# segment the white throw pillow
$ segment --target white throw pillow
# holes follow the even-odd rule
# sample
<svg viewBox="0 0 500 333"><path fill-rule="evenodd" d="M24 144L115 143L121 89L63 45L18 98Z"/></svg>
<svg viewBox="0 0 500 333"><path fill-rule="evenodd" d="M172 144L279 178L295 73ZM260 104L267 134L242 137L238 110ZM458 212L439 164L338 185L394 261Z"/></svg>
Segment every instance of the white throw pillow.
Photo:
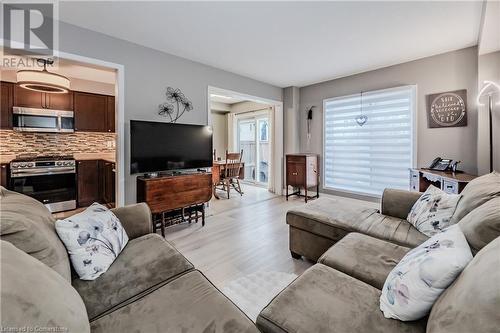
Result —
<svg viewBox="0 0 500 333"><path fill-rule="evenodd" d="M57 220L55 226L57 233L64 244L69 254L74 269L82 280L93 280L97 278L108 269L128 242L128 237L119 220L109 209L97 203L96 202L82 212L72 216L63 220Z"/></svg>
<svg viewBox="0 0 500 333"><path fill-rule="evenodd" d="M454 213L461 195L449 194L434 186L430 185L428 188L416 202L408 215L407 220L422 233L430 237L451 225L451 218Z"/></svg>
<svg viewBox="0 0 500 333"><path fill-rule="evenodd" d="M453 225L444 231L437 234L416 248L407 253L391 272L388 276L383 287L380 299L380 307L385 317L407 321L417 320L428 314L433 305L440 295L456 278L472 259L472 254L464 235L458 225Z"/></svg>

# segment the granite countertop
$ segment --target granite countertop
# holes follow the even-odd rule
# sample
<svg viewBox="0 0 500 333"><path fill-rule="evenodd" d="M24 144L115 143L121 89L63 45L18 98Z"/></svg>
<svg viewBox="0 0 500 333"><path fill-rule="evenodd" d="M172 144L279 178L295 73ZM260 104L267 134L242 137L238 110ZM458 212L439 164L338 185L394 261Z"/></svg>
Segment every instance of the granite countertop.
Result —
<svg viewBox="0 0 500 333"><path fill-rule="evenodd" d="M108 162L115 163L116 161L116 157L115 153L76 153L72 155L75 160L103 160ZM0 154L0 164L7 164L9 163L16 158L16 154Z"/></svg>
<svg viewBox="0 0 500 333"><path fill-rule="evenodd" d="M116 154L114 153L74 153L73 156L75 160L103 160L108 162L115 163L116 159Z"/></svg>

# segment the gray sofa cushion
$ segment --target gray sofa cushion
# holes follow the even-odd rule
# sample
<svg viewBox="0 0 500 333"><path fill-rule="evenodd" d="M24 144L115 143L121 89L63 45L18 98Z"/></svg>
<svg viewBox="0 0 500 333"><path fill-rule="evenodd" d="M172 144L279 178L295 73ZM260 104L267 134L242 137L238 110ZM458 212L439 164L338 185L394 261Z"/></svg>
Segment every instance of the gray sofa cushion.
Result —
<svg viewBox="0 0 500 333"><path fill-rule="evenodd" d="M143 332L147 333L182 332L227 332L242 333L259 332L253 323L230 301L221 293L198 271L192 271L185 274L138 300L92 322L91 327L93 333L124 332Z"/></svg>
<svg viewBox="0 0 500 333"><path fill-rule="evenodd" d="M90 281L75 279L73 285L84 300L87 309L88 315L91 320L118 305L151 288L156 287L193 268L191 263L162 237L156 234L149 234L130 241L110 267L108 271L95 280Z"/></svg>
<svg viewBox="0 0 500 333"><path fill-rule="evenodd" d="M493 172L482 176L475 179L468 183L461 193L462 197L458 204L451 221L453 223L457 223L470 212L484 203L495 197L500 196L500 173L495 171Z"/></svg>
<svg viewBox="0 0 500 333"><path fill-rule="evenodd" d="M474 254L479 251L487 244L500 235L500 197L496 197L476 208L462 218L458 224L462 230Z"/></svg>
<svg viewBox="0 0 500 333"><path fill-rule="evenodd" d="M355 278L371 285L381 290L389 273L411 248L401 246L385 241L365 235L357 233L350 233L324 253L318 262L333 268Z"/></svg>
<svg viewBox="0 0 500 333"><path fill-rule="evenodd" d="M34 257L53 269L60 274L69 282L71 279L70 264L66 249L58 237L56 233L54 225L55 221L48 209L40 202L30 197L0 187L0 231L1 239L9 242L18 248Z"/></svg>
<svg viewBox="0 0 500 333"><path fill-rule="evenodd" d="M90 332L88 319L83 301L73 287L58 273L14 246L8 242L0 241L1 263L1 306L2 310L1 323L2 328L52 328L65 328L64 332Z"/></svg>
<svg viewBox="0 0 500 333"><path fill-rule="evenodd" d="M500 321L500 238L496 238L479 252L455 281L438 299L431 310L427 326L427 333L467 333L472 332L491 333L499 331Z"/></svg>
<svg viewBox="0 0 500 333"><path fill-rule="evenodd" d="M331 268L321 264L316 264L295 280L267 306L262 311L257 319L257 325L262 332L329 332L384 333L425 332L425 321L403 322L385 318L379 308L380 290Z"/></svg>
<svg viewBox="0 0 500 333"><path fill-rule="evenodd" d="M389 241L400 245L412 247L418 246L428 238L405 220L380 214L377 209L369 208L358 204L347 205L343 202L330 198L320 198L303 206L287 211L287 223L296 228L337 241L341 239L350 232L358 232Z"/></svg>

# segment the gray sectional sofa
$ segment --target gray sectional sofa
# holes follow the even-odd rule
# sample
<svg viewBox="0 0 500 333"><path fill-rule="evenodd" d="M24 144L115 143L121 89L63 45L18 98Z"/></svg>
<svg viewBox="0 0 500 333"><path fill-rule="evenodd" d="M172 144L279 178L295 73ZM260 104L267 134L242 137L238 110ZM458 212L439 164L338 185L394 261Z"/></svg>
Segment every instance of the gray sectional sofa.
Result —
<svg viewBox="0 0 500 333"><path fill-rule="evenodd" d="M388 190L384 192L380 211L359 206L342 207L337 201L324 198L289 212L286 218L290 228L290 248L294 257L303 255L318 262L277 295L262 311L257 318L257 327L264 333L306 332L409 333L467 333L474 332L489 333L498 332L500 325L500 174L495 172L476 179L465 188L453 217L454 221L460 226L475 256L453 284L442 294L434 305L429 316L418 321L406 322L385 318L380 310L379 301L383 285L388 274L407 252L427 239L405 220L408 213L419 194L404 191Z"/></svg>
<svg viewBox="0 0 500 333"><path fill-rule="evenodd" d="M0 188L1 282L1 327L16 329L57 329L64 332L259 332L254 324L200 272L170 244L157 234L152 234L151 214L145 203L114 209L127 232L130 240L108 271L94 281L83 281L72 275L66 249L55 232L53 219L49 211L39 202L26 196Z"/></svg>

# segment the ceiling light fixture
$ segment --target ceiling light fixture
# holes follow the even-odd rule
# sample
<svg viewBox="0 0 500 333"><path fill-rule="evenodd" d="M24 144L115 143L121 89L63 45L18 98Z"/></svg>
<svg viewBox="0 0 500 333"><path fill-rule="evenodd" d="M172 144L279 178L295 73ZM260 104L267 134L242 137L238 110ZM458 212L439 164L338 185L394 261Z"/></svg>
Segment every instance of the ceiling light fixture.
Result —
<svg viewBox="0 0 500 333"><path fill-rule="evenodd" d="M43 71L31 70L19 70L17 73L17 83L23 88L35 91L47 93L60 93L58 94L68 93L70 88L70 81L67 77L47 71L46 66L54 63L54 60L50 59L37 59L38 64L43 65Z"/></svg>
<svg viewBox="0 0 500 333"><path fill-rule="evenodd" d="M211 97L221 98L230 100L234 98L226 96L215 94L211 94Z"/></svg>

